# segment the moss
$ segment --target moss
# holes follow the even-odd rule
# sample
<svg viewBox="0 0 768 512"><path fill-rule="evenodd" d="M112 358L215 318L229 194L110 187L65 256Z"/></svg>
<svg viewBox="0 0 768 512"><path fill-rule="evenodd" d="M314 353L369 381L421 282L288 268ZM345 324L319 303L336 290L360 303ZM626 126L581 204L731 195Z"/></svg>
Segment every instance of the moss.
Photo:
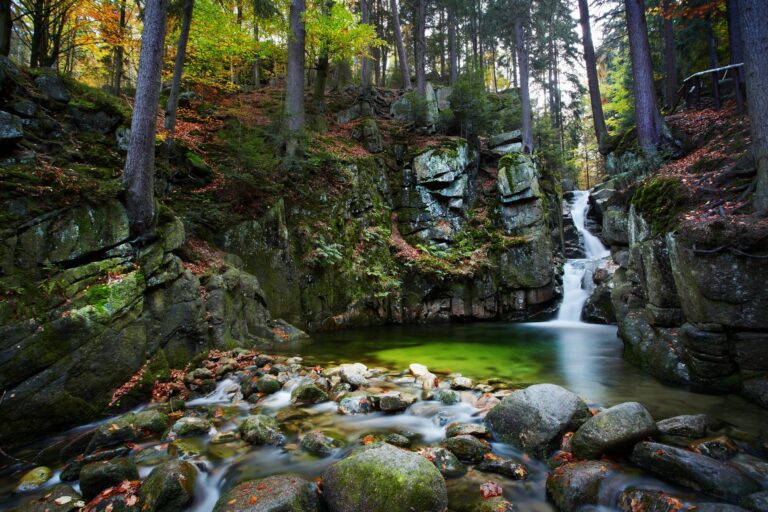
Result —
<svg viewBox="0 0 768 512"><path fill-rule="evenodd" d="M66 85L68 90L72 93L72 99L69 104L81 108L88 110L98 110L107 112L109 114L119 116L122 120L127 122L131 117L131 109L128 103L122 99L112 95L106 92L65 76L60 76Z"/></svg>
<svg viewBox="0 0 768 512"><path fill-rule="evenodd" d="M676 178L664 177L657 177L645 181L636 190L632 199L632 203L640 214L650 223L652 234L658 236L674 229L677 216L681 211L685 201L680 182Z"/></svg>

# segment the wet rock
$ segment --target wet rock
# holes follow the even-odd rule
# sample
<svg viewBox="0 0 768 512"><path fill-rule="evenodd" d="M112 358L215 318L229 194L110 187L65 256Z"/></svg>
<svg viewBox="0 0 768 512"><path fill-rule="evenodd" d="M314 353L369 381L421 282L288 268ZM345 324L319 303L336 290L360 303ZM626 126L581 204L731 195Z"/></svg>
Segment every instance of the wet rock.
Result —
<svg viewBox="0 0 768 512"><path fill-rule="evenodd" d="M488 413L485 419L486 424L497 439L510 444L533 455L545 457L547 453L557 447L562 436L567 432L576 430L592 416L586 404L577 396L564 388L550 384L539 384L517 391L506 397Z"/></svg>
<svg viewBox="0 0 768 512"><path fill-rule="evenodd" d="M30 470L23 475L20 480L15 489L16 492L25 492L37 489L47 482L51 478L53 473L50 468L44 466L40 466Z"/></svg>
<svg viewBox="0 0 768 512"><path fill-rule="evenodd" d="M768 409L768 379L758 378L760 379L753 379L742 382L742 394L748 399L763 407Z"/></svg>
<svg viewBox="0 0 768 512"><path fill-rule="evenodd" d="M628 488L620 494L618 502L618 507L621 512L678 512L681 510L690 510L682 501L662 491L651 490L632 488Z"/></svg>
<svg viewBox="0 0 768 512"><path fill-rule="evenodd" d="M211 422L203 418L188 416L180 419L171 427L169 435L172 437L181 437L207 434L212 426Z"/></svg>
<svg viewBox="0 0 768 512"><path fill-rule="evenodd" d="M498 474L514 480L525 480L528 476L528 470L524 465L516 463L515 461L496 456L492 454L488 453L478 465L476 469L483 472Z"/></svg>
<svg viewBox="0 0 768 512"><path fill-rule="evenodd" d="M66 482L75 481L79 479L80 472L83 466L92 462L102 461L127 456L132 449L125 447L115 449L99 451L83 456L79 456L70 461L65 465L60 474L61 481Z"/></svg>
<svg viewBox="0 0 768 512"><path fill-rule="evenodd" d="M261 377L257 380L256 387L258 392L267 395L273 394L279 391L282 387L282 386L276 377L268 374Z"/></svg>
<svg viewBox="0 0 768 512"><path fill-rule="evenodd" d="M94 452L95 450L120 444L140 440L143 436L145 431L151 433L160 434L167 428L170 423L168 416L158 411L149 410L138 413L128 413L102 425L97 429L87 448L86 453Z"/></svg>
<svg viewBox="0 0 768 512"><path fill-rule="evenodd" d="M439 401L445 405L454 405L461 402L461 395L457 392L453 390L447 389L436 389L433 394L433 399Z"/></svg>
<svg viewBox="0 0 768 512"><path fill-rule="evenodd" d="M61 79L57 74L49 73L37 77L34 82L38 89L46 96L53 101L63 103L68 103L71 97L69 92Z"/></svg>
<svg viewBox="0 0 768 512"><path fill-rule="evenodd" d="M629 241L627 229L627 213L621 208L613 207L609 207L603 216L602 225L602 235L604 240L608 246L617 245L627 245Z"/></svg>
<svg viewBox="0 0 768 512"><path fill-rule="evenodd" d="M358 449L346 458L328 468L323 474L325 498L332 512L409 512L416 510L423 512L443 512L447 506L447 495L444 479L436 467L424 458L415 453L406 451L388 444L374 444Z"/></svg>
<svg viewBox="0 0 768 512"><path fill-rule="evenodd" d="M449 438L461 435L470 435L483 438L489 437L489 433L486 427L482 424L458 423L451 423L446 428L446 437Z"/></svg>
<svg viewBox="0 0 768 512"><path fill-rule="evenodd" d="M80 489L86 499L89 500L93 498L103 490L110 487L115 486L125 480L139 480L139 475L135 463L131 460L127 458L118 458L112 460L95 462L85 465L80 472Z"/></svg>
<svg viewBox="0 0 768 512"><path fill-rule="evenodd" d="M0 110L0 146L11 146L23 138L24 134L21 119L14 115Z"/></svg>
<svg viewBox="0 0 768 512"><path fill-rule="evenodd" d="M472 380L466 377L458 376L451 379L451 388L457 390L469 390L473 388L474 384Z"/></svg>
<svg viewBox="0 0 768 512"><path fill-rule="evenodd" d="M140 494L143 503L142 511L157 512L180 512L194 500L195 483L197 476L197 471L193 465L187 462L172 460L154 468L142 484Z"/></svg>
<svg viewBox="0 0 768 512"><path fill-rule="evenodd" d="M502 496L496 496L488 499L484 499L478 503L472 510L475 512L515 512L519 510L515 505L507 500Z"/></svg>
<svg viewBox="0 0 768 512"><path fill-rule="evenodd" d="M367 414L374 410L373 403L367 395L354 395L352 396L345 396L339 401L338 412L345 415Z"/></svg>
<svg viewBox="0 0 768 512"><path fill-rule="evenodd" d="M696 415L683 415L670 418L657 422L657 426L660 433L667 435L678 436L692 438L699 438L705 436L708 430L718 429L721 423L705 414L698 414Z"/></svg>
<svg viewBox="0 0 768 512"><path fill-rule="evenodd" d="M738 448L731 439L726 436L717 436L717 437L702 439L696 441L689 446L694 451L715 459L722 461L729 459L738 452Z"/></svg>
<svg viewBox="0 0 768 512"><path fill-rule="evenodd" d="M736 503L744 496L760 490L758 483L732 466L718 461L706 456L682 449L651 442L641 442L636 445L632 453L631 460L639 466L669 481Z"/></svg>
<svg viewBox="0 0 768 512"><path fill-rule="evenodd" d="M241 483L222 496L215 505L213 512L315 512L320 510L320 504L317 486L299 475L291 474L284 474Z"/></svg>
<svg viewBox="0 0 768 512"><path fill-rule="evenodd" d="M746 509L755 512L763 512L768 511L768 491L763 491L755 493L746 496L739 504Z"/></svg>
<svg viewBox="0 0 768 512"><path fill-rule="evenodd" d="M520 130L514 130L512 131L506 132L490 136L489 138L488 145L489 148L494 148L503 145L522 141L522 136Z"/></svg>
<svg viewBox="0 0 768 512"><path fill-rule="evenodd" d="M606 477L611 468L609 463L601 461L571 462L549 473L546 484L547 497L554 503L559 510L566 511L577 510L583 506L597 504L600 485Z"/></svg>
<svg viewBox="0 0 768 512"><path fill-rule="evenodd" d="M409 365L409 371L416 379L417 383L421 384L423 389L433 389L436 387L438 380L436 375L430 372L426 366L415 363ZM432 168L427 167L424 173L428 172L438 173L444 170L438 166L436 170L428 170Z"/></svg>
<svg viewBox="0 0 768 512"><path fill-rule="evenodd" d="M200 437L192 437L190 438L185 438L177 439L169 444L167 450L170 456L183 459L197 457L205 452L205 442Z"/></svg>
<svg viewBox="0 0 768 512"><path fill-rule="evenodd" d="M327 393L313 382L303 382L294 389L291 394L291 403L301 405L310 405L328 401L329 399Z"/></svg>
<svg viewBox="0 0 768 512"><path fill-rule="evenodd" d="M81 495L68 485L60 484L50 488L43 497L37 498L26 502L20 506L13 509L13 512L73 512L81 510L83 503Z"/></svg>
<svg viewBox="0 0 768 512"><path fill-rule="evenodd" d="M416 401L416 397L414 396L398 392L394 392L381 395L378 397L380 409L385 412L398 412L404 410Z"/></svg>
<svg viewBox="0 0 768 512"><path fill-rule="evenodd" d="M427 447L417 452L421 455L434 464L443 476L450 478L460 477L466 473L467 469L452 452L445 448L441 447Z"/></svg>
<svg viewBox="0 0 768 512"><path fill-rule="evenodd" d="M319 431L310 431L301 438L300 443L301 449L311 454L321 457L326 457L331 455L335 447L335 440Z"/></svg>
<svg viewBox="0 0 768 512"><path fill-rule="evenodd" d="M224 444L228 443L233 442L239 439L238 433L234 431L217 431L211 436L210 441L211 444Z"/></svg>
<svg viewBox="0 0 768 512"><path fill-rule="evenodd" d="M412 444L410 439L403 435L394 433L388 435L384 438L384 442L400 448L409 448Z"/></svg>
<svg viewBox="0 0 768 512"><path fill-rule="evenodd" d="M589 459L595 459L606 453L631 448L635 443L656 433L656 424L647 409L637 402L626 402L604 410L588 420L576 431L571 440L574 455L578 458Z"/></svg>
<svg viewBox="0 0 768 512"><path fill-rule="evenodd" d="M343 382L345 382L355 387L363 387L368 386L368 382L366 375L368 368L364 365L360 363L356 363L352 364L342 364L340 367L339 375Z"/></svg>
<svg viewBox="0 0 768 512"><path fill-rule="evenodd" d="M252 445L281 445L285 443L285 437L280 430L276 419L265 415L252 415L245 419L240 425L238 430L242 439Z"/></svg>
<svg viewBox="0 0 768 512"><path fill-rule="evenodd" d="M460 435L449 438L443 442L443 446L454 454L462 461L473 463L478 463L482 461L485 454L490 453L491 448L488 442L471 435Z"/></svg>

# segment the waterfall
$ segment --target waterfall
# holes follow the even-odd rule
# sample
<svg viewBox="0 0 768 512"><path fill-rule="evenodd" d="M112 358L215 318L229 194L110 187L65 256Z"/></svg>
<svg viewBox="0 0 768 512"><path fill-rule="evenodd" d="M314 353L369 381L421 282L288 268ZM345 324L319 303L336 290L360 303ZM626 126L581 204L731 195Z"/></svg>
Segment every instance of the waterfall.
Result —
<svg viewBox="0 0 768 512"><path fill-rule="evenodd" d="M571 213L574 224L579 234L581 244L587 258L575 259L569 259L564 266L563 287L563 300L557 318L557 322L580 322L582 310L592 288L591 275L597 261L609 255L610 251L602 244L600 240L586 229L585 224L586 217L589 206L589 191L576 191L571 206Z"/></svg>

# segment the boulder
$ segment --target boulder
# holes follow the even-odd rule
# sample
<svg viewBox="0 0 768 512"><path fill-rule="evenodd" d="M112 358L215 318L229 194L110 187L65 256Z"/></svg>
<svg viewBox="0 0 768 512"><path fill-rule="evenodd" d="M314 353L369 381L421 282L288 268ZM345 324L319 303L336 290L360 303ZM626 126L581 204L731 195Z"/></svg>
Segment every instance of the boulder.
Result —
<svg viewBox="0 0 768 512"><path fill-rule="evenodd" d="M760 490L760 485L753 479L732 466L703 455L679 448L652 442L641 442L636 445L630 458L633 462L644 469L662 478L689 488L712 495L730 502L737 503L744 496Z"/></svg>
<svg viewBox="0 0 768 512"><path fill-rule="evenodd" d="M453 378L450 383L452 389L459 390L468 390L473 388L474 383L471 379L459 375Z"/></svg>
<svg viewBox="0 0 768 512"><path fill-rule="evenodd" d="M691 510L684 506L682 501L662 491L641 489L630 487L621 492L618 501L618 509L622 512L678 512L681 510Z"/></svg>
<svg viewBox="0 0 768 512"><path fill-rule="evenodd" d="M13 509L13 512L77 512L82 510L82 496L68 485L60 484L47 489L44 496L30 500Z"/></svg>
<svg viewBox="0 0 768 512"><path fill-rule="evenodd" d="M201 435L208 433L212 426L211 422L207 419L191 416L181 418L171 427L169 435L172 437L179 437Z"/></svg>
<svg viewBox="0 0 768 512"><path fill-rule="evenodd" d="M19 117L4 111L0 111L0 146L11 146L23 138L24 134L22 125L22 121Z"/></svg>
<svg viewBox="0 0 768 512"><path fill-rule="evenodd" d="M326 457L331 455L335 447L335 440L319 431L310 431L300 439L300 445L301 449L311 454L321 457Z"/></svg>
<svg viewBox="0 0 768 512"><path fill-rule="evenodd" d="M488 148L494 148L503 145L513 143L518 143L522 141L522 134L521 130L515 130L506 132L490 136L488 143Z"/></svg>
<svg viewBox="0 0 768 512"><path fill-rule="evenodd" d="M577 396L564 388L550 384L539 384L514 392L506 397L488 413L485 419L486 424L496 439L510 444L535 456L544 457L558 446L563 435L568 432L574 431L592 416L585 402Z"/></svg>
<svg viewBox="0 0 768 512"><path fill-rule="evenodd" d="M371 153L379 153L383 151L382 140L381 134L377 123L374 118L364 118L351 132L352 138L362 143L366 150Z"/></svg>
<svg viewBox="0 0 768 512"><path fill-rule="evenodd" d="M329 399L327 393L312 381L300 383L291 393L291 403L301 405L310 405L328 401Z"/></svg>
<svg viewBox="0 0 768 512"><path fill-rule="evenodd" d="M197 476L197 471L193 465L185 461L172 460L155 467L142 484L140 492L141 499L143 503L142 510L149 512L181 512L194 500L195 484Z"/></svg>
<svg viewBox="0 0 768 512"><path fill-rule="evenodd" d="M447 507L447 493L443 477L433 463L415 453L406 451L388 444L372 444L357 450L346 458L329 467L323 475L325 497L331 512L410 512L416 510L423 512L443 512Z"/></svg>
<svg viewBox="0 0 768 512"><path fill-rule="evenodd" d="M459 423L455 422L446 426L446 437L449 438L461 435L472 435L478 437L485 438L490 437L487 428L482 424Z"/></svg>
<svg viewBox="0 0 768 512"><path fill-rule="evenodd" d="M397 392L391 392L378 396L379 406L380 409L385 412L398 412L404 410L415 402L416 402L416 397L408 394Z"/></svg>
<svg viewBox="0 0 768 512"><path fill-rule="evenodd" d="M260 414L249 416L240 424L238 429L241 439L253 445L281 445L285 443L285 437L280 430L276 419L265 415Z"/></svg>
<svg viewBox="0 0 768 512"><path fill-rule="evenodd" d="M256 384L257 391L266 395L274 394L279 391L282 387L278 379L272 375L268 374L259 378Z"/></svg>
<svg viewBox="0 0 768 512"><path fill-rule="evenodd" d="M461 402L461 395L457 392L453 390L449 389L438 389L433 392L432 398L446 405L453 405L457 404Z"/></svg>
<svg viewBox="0 0 768 512"><path fill-rule="evenodd" d="M403 435L395 433L393 433L386 436L383 441L386 443L402 448L408 448L412 445L411 439Z"/></svg>
<svg viewBox="0 0 768 512"><path fill-rule="evenodd" d="M627 215L623 209L615 207L609 207L603 216L602 223L602 236L606 244L610 246L615 245L627 245L629 240L627 228Z"/></svg>
<svg viewBox="0 0 768 512"><path fill-rule="evenodd" d="M352 364L343 364L340 366L339 375L343 382L345 382L355 387L367 386L368 382L366 376L368 369L366 366L360 363L354 363Z"/></svg>
<svg viewBox="0 0 768 512"><path fill-rule="evenodd" d="M70 94L61 78L57 74L49 73L37 77L34 81L35 84L40 91L51 100L62 103L68 103L71 98Z"/></svg>
<svg viewBox="0 0 768 512"><path fill-rule="evenodd" d="M26 472L21 478L15 489L15 492L26 492L38 489L48 481L54 475L50 468L43 466L38 466Z"/></svg>
<svg viewBox="0 0 768 512"><path fill-rule="evenodd" d="M497 188L500 195L500 199L503 204L508 204L527 199L532 199L538 197L540 193L537 170L533 159L528 155L508 155L501 159L499 163L497 182Z"/></svg>
<svg viewBox="0 0 768 512"><path fill-rule="evenodd" d="M421 455L434 464L443 476L449 478L453 478L461 476L467 472L466 468L452 452L442 447L427 447L417 452Z"/></svg>
<svg viewBox="0 0 768 512"><path fill-rule="evenodd" d="M768 379L762 378L745 380L742 384L742 393L745 397L766 409L768 409Z"/></svg>
<svg viewBox="0 0 768 512"><path fill-rule="evenodd" d="M574 454L577 458L586 459L595 459L606 453L612 453L626 448L630 448L637 442L643 440L656 433L656 424L647 409L637 402L626 402L604 410L588 420L576 431L571 440Z"/></svg>
<svg viewBox="0 0 768 512"><path fill-rule="evenodd" d="M611 464L601 461L587 461L583 462L575 462L566 464L549 473L546 483L546 495L554 503L558 510L565 511L573 511L585 506L597 504L601 485L611 469Z"/></svg>
<svg viewBox="0 0 768 512"><path fill-rule="evenodd" d="M351 396L345 396L339 401L338 412L345 415L366 414L372 412L374 408L373 402L371 400L368 395L353 395Z"/></svg>
<svg viewBox="0 0 768 512"><path fill-rule="evenodd" d="M528 476L528 470L524 465L519 464L512 460L499 457L489 453L485 455L482 461L477 465L476 469L482 472L498 474L510 479L519 480L525 480Z"/></svg>
<svg viewBox="0 0 768 512"><path fill-rule="evenodd" d="M75 124L81 131L105 134L111 133L119 124L121 120L120 116L115 115L111 115L103 111L95 110L86 110L78 108L69 107L70 114Z"/></svg>
<svg viewBox="0 0 768 512"><path fill-rule="evenodd" d="M471 435L459 435L454 437L449 438L443 442L443 446L454 454L459 460L475 464L481 462L486 454L491 452L491 447L488 442Z"/></svg>
<svg viewBox="0 0 768 512"><path fill-rule="evenodd" d="M155 410L149 410L136 413L128 413L99 426L87 446L86 453L91 453L97 450L121 444L140 440L146 432L154 434L160 434L168 427L170 420L167 415Z"/></svg>
<svg viewBox="0 0 768 512"><path fill-rule="evenodd" d="M88 501L98 495L103 490L115 486L126 480L138 480L139 476L137 468L134 462L127 458L119 458L111 460L95 462L85 465L80 472L80 488L83 495Z"/></svg>
<svg viewBox="0 0 768 512"><path fill-rule="evenodd" d="M716 429L723 424L705 414L698 414L696 415L682 415L662 420L657 422L657 427L660 433L667 435L691 438L700 438L706 435L707 431L711 429Z"/></svg>
<svg viewBox="0 0 768 512"><path fill-rule="evenodd" d="M220 497L212 512L317 512L321 510L317 486L300 475L292 474L283 474L241 483Z"/></svg>
<svg viewBox="0 0 768 512"><path fill-rule="evenodd" d="M741 506L748 510L755 512L765 512L768 508L768 491L763 491L755 493L748 495L740 502Z"/></svg>

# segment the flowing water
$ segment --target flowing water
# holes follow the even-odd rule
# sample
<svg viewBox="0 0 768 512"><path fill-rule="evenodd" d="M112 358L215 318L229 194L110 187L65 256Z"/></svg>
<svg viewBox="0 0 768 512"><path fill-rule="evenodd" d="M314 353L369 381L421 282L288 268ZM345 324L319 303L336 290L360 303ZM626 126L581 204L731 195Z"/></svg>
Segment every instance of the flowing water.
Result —
<svg viewBox="0 0 768 512"><path fill-rule="evenodd" d="M564 299L555 320L536 323L487 323L411 326L387 326L319 334L311 342L283 348L286 353L302 355L305 364L328 365L345 362L362 362L372 368L382 367L390 369L371 379L372 388L412 390L407 379L397 378L412 362L422 363L438 374L457 372L477 380L500 380L512 385L545 382L559 384L584 397L591 405L608 406L629 400L644 403L656 418L703 411L748 431L759 431L768 425L768 413L733 395L703 395L664 385L625 362L615 327L581 323L581 311L591 285L591 274L597 262L609 253L585 227L588 193L575 194L572 215L587 257L568 261L564 268ZM421 399L401 414L338 415L333 401L301 409L290 406L290 386L254 405L243 401L236 376L221 380L213 394L187 402L190 410L219 418L218 431L234 430L242 417L255 409L281 417L288 439L287 448L251 447L241 443L222 445L209 444L207 436L185 440L191 461L200 469L193 512L209 512L223 492L239 482L278 473L297 472L312 478L319 476L325 467L347 454L363 435L409 432L419 445L439 443L444 437L444 426L451 421L474 422L482 421L474 393L462 392L464 402L450 406ZM531 474L527 481L513 481L472 470L464 477L447 480L451 511L471 510L480 484L492 478L503 486L505 496L523 512L552 511L545 498L546 466L503 444L494 444L494 453L526 463ZM331 458L317 459L294 449L300 433L316 428L342 442ZM11 493L22 469L32 467L19 465L0 471L0 510L7 510L26 497ZM669 489L668 485L638 475L631 478L617 474L604 491L613 496L626 486L643 483L658 489ZM60 435L22 450L17 455L30 460L44 448L98 424L92 424ZM141 445L142 452L164 457L166 445L157 441ZM150 472L151 465L139 465L142 478ZM58 470L45 487L58 483ZM45 461L57 470L62 462Z"/></svg>

